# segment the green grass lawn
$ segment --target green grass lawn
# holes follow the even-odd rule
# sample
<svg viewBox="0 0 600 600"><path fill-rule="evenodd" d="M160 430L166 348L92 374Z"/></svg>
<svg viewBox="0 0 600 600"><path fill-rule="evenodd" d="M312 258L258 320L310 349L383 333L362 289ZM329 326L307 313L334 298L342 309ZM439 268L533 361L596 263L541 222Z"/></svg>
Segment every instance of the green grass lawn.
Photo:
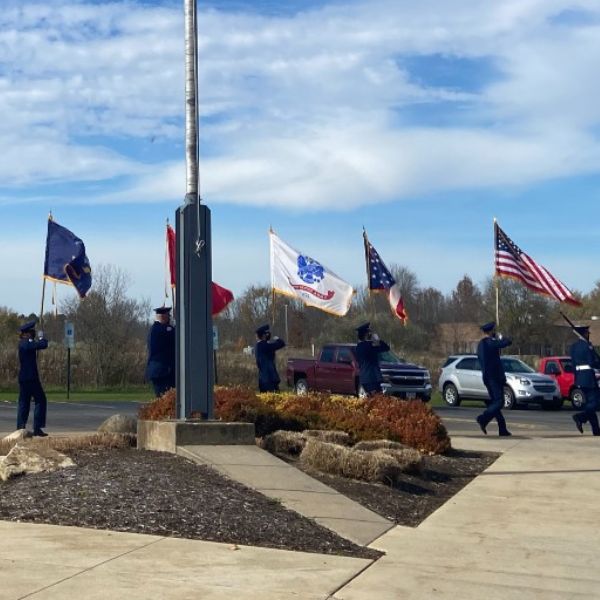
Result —
<svg viewBox="0 0 600 600"><path fill-rule="evenodd" d="M76 402L110 402L137 401L146 402L152 400L154 396L152 392L149 388L140 388L131 390L105 390L79 391L71 392L69 401ZM46 389L46 396L49 401L67 401L67 397L66 390ZM0 401L16 402L18 395L18 390L12 391L0 391Z"/></svg>
<svg viewBox="0 0 600 600"><path fill-rule="evenodd" d="M435 391L432 395L432 397L429 403L432 407L439 407L448 406L442 398L440 391ZM472 407L484 407L485 405L483 401L477 400L464 400L461 402L461 406Z"/></svg>

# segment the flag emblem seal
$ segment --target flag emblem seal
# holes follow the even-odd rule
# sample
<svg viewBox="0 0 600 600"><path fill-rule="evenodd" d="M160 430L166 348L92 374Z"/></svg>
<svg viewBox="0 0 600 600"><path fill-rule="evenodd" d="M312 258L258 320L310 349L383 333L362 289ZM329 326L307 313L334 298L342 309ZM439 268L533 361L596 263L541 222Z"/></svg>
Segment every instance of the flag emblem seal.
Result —
<svg viewBox="0 0 600 600"><path fill-rule="evenodd" d="M297 260L298 268L298 275L305 283L312 284L321 282L325 277L325 272L324 268L320 263L308 256L304 255L300 255Z"/></svg>

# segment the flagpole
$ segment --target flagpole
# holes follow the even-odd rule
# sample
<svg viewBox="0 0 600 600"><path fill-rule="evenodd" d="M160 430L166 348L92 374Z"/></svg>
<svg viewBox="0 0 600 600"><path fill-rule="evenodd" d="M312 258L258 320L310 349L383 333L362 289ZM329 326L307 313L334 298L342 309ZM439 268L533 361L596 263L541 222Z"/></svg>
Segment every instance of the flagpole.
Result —
<svg viewBox="0 0 600 600"><path fill-rule="evenodd" d="M363 224L363 242L365 257L365 264L367 279L367 287L369 302L368 300L370 316L369 319L373 322L375 314L374 316L373 304L371 300L370 277L370 266L369 259L368 242L368 238L366 230Z"/></svg>
<svg viewBox="0 0 600 600"><path fill-rule="evenodd" d="M170 265L169 242L169 238L168 234L169 220L170 219L166 218L165 241L165 251L164 274L164 299L165 301L169 298L168 289L170 287L171 281ZM163 306L165 305L163 301Z"/></svg>
<svg viewBox="0 0 600 600"><path fill-rule="evenodd" d="M273 328L275 325L275 289L273 285L273 272L272 255L271 248L272 244L271 235L275 232L270 224L269 231L269 245L271 268L271 286L272 316L272 322Z"/></svg>
<svg viewBox="0 0 600 600"><path fill-rule="evenodd" d="M497 245L497 219L494 217L493 221L494 225L494 237L493 235L494 243L494 254L493 252L494 260L494 275L495 289L496 307L496 311L495 315L496 319L496 326L499 326L499 287L498 278L496 274L495 260Z"/></svg>
<svg viewBox="0 0 600 600"><path fill-rule="evenodd" d="M46 280L45 276L44 278L43 276L43 285L41 298L40 319L39 318L40 325L40 329L42 329L43 323L44 299L45 301Z"/></svg>
<svg viewBox="0 0 600 600"><path fill-rule="evenodd" d="M46 286L46 276L45 278L46 273L44 271L43 277L43 282L41 299L40 318L39 317L40 325L40 329L42 329L43 323L43 317L45 296ZM45 256L44 269L45 271L46 265L47 256L48 248L48 237L46 240ZM52 211L49 211L48 217L48 221L52 221L53 219Z"/></svg>

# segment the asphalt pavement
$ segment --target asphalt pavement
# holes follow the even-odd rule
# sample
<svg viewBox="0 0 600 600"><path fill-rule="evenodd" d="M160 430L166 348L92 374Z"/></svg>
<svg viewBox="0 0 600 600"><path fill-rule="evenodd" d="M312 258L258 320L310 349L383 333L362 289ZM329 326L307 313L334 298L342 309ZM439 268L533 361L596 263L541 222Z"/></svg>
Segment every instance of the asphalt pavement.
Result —
<svg viewBox="0 0 600 600"><path fill-rule="evenodd" d="M122 401L106 402L49 402L48 407L47 429L48 433L58 433L96 430L103 421L112 415L119 414L135 417L141 403ZM522 408L503 411L509 427L514 435L529 436L536 436L572 434L575 429L571 417L573 411L567 403L561 411L546 411L536 407ZM474 418L483 411L483 403L481 407L434 407L435 411L440 415L450 434L467 436L482 435ZM0 435L14 431L16 416L16 403L0 402ZM498 433L494 421L488 428L489 436ZM30 416L30 426L32 420L33 406Z"/></svg>
<svg viewBox="0 0 600 600"><path fill-rule="evenodd" d="M531 436L539 437L563 435L570 435L576 432L571 416L575 412L570 406L566 404L560 411L548 411L535 407L526 407L503 411L509 429L513 434L526 437ZM441 417L451 436L464 436L483 435L475 419L484 409L483 403L480 407L435 407L434 409ZM488 435L497 435L497 427L494 420L487 428Z"/></svg>
<svg viewBox="0 0 600 600"><path fill-rule="evenodd" d="M48 402L47 423L46 431L50 434L55 433L86 431L94 431L110 416L117 414L136 417L140 403L123 401L113 402L108 401L95 403L91 402L53 402ZM14 432L16 425L16 402L0 402L0 434ZM32 424L34 404L32 403L29 419L30 429Z"/></svg>

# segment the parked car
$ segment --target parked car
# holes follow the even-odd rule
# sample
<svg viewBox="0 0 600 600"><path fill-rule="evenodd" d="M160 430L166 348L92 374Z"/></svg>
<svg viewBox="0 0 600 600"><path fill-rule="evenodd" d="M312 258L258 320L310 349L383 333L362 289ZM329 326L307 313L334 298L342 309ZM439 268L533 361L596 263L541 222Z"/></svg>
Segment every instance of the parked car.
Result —
<svg viewBox="0 0 600 600"><path fill-rule="evenodd" d="M571 358L567 356L555 356L551 357L546 357L542 358L538 367L538 371L552 377L556 382L559 387L562 397L567 398L571 401L573 407L578 409L582 407L585 402L585 397L583 391L575 386L574 381L574 371Z"/></svg>
<svg viewBox="0 0 600 600"><path fill-rule="evenodd" d="M504 355L501 359L506 375L507 383L504 389L504 407L510 409L514 408L519 404L540 403L543 408L558 410L563 406L563 399L558 386L554 379L546 375L540 374L517 358ZM467 355L452 355L447 359L442 368L439 381L439 389L445 402L451 406L459 406L464 399L487 400L489 396L483 382L481 368L477 356L473 354Z"/></svg>
<svg viewBox="0 0 600 600"><path fill-rule="evenodd" d="M326 344L321 350L318 359L289 358L287 363L286 376L288 386L293 388L298 394L304 394L310 391L325 391L333 393L357 395L361 397L367 395L359 382L359 369L356 357L356 344ZM384 381L382 385L384 393L408 399L418 398L426 402L430 400L432 391L430 372L427 369L405 361L389 351L380 355L380 365Z"/></svg>

